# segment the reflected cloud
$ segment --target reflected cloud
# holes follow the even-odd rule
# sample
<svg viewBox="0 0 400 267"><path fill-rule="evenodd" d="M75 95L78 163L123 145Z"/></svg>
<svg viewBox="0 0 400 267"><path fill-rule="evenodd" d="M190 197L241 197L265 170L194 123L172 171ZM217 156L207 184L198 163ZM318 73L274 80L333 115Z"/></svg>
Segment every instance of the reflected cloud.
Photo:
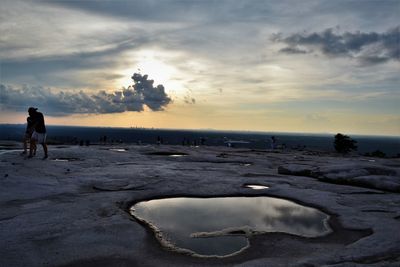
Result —
<svg viewBox="0 0 400 267"><path fill-rule="evenodd" d="M147 201L138 203L132 207L131 214L135 217L154 227L159 234L161 243L174 248L193 251L196 255L209 256L215 255L224 256L236 253L247 247L246 236L259 233L279 232L308 237L316 237L324 235L332 231L327 224L328 215L312 208L302 206L290 201L268 197L227 197L225 198L173 198Z"/></svg>

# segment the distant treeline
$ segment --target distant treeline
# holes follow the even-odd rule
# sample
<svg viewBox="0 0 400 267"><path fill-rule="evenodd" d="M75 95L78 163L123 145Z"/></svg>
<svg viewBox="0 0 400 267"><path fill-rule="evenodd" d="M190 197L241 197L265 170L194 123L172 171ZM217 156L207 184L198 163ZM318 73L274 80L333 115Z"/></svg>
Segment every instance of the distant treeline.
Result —
<svg viewBox="0 0 400 267"><path fill-rule="evenodd" d="M271 136L276 137L276 144L278 149L312 150L334 152L334 135L322 134L300 134L277 133L245 132L222 131L192 130L142 129L144 128L114 128L92 127L58 126L47 125L48 138L49 144L60 144L64 143L77 144L89 141L90 144L119 143L154 144L187 145L198 145L221 146L227 145L227 141L245 141L249 143L237 143L232 146L255 149L266 149L270 148ZM400 137L364 136L357 136L351 135L351 138L357 141L357 152L364 155L368 153L372 156L375 151L382 151L386 156L392 157L400 155ZM25 125L18 125L4 124L0 126L0 140L21 140L25 130Z"/></svg>

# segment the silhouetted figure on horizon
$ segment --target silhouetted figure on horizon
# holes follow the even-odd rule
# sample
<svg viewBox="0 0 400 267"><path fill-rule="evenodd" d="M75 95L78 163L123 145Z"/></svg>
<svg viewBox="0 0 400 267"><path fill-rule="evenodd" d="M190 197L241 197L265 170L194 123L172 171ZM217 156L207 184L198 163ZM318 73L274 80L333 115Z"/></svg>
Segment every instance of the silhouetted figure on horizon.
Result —
<svg viewBox="0 0 400 267"><path fill-rule="evenodd" d="M32 117L32 124L33 132L31 136L30 142L30 144L31 142L28 159L29 158L33 157L33 151L35 147L36 149L36 143L41 143L44 151L44 155L43 159L47 159L48 157L48 151L46 141L46 129L45 124L44 117L42 113L37 111L37 108L30 107L28 110L30 117Z"/></svg>
<svg viewBox="0 0 400 267"><path fill-rule="evenodd" d="M105 135L103 136L102 136L99 138L100 144L104 144L103 145L107 144L107 136Z"/></svg>
<svg viewBox="0 0 400 267"><path fill-rule="evenodd" d="M157 136L157 145L159 145L163 144L163 138L159 136Z"/></svg>
<svg viewBox="0 0 400 267"><path fill-rule="evenodd" d="M206 144L205 143L206 139L203 137L200 138L200 143L202 146Z"/></svg>
<svg viewBox="0 0 400 267"><path fill-rule="evenodd" d="M276 149L276 144L277 142L275 136L271 136L271 148L272 150Z"/></svg>
<svg viewBox="0 0 400 267"><path fill-rule="evenodd" d="M32 145L32 143L30 141L34 128L33 130L33 118L29 116L28 118L27 116L27 125L25 133L23 139L23 147L24 151L20 154L25 155L27 154L28 145L28 141L31 147ZM36 147L37 146L33 147L33 155L36 155Z"/></svg>

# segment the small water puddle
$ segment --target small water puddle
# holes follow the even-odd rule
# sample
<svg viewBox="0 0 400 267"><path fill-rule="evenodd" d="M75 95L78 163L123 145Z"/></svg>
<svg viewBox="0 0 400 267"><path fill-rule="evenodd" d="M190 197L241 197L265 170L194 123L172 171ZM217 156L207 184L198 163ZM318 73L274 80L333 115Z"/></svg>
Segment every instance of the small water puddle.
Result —
<svg viewBox="0 0 400 267"><path fill-rule="evenodd" d="M187 155L177 154L171 154L173 155L169 155L169 157L183 157Z"/></svg>
<svg viewBox="0 0 400 267"><path fill-rule="evenodd" d="M159 151L157 152L151 152L147 154L152 155L161 156L178 157L186 156L189 154L181 152L167 151Z"/></svg>
<svg viewBox="0 0 400 267"><path fill-rule="evenodd" d="M217 198L169 198L139 202L130 208L131 215L151 228L162 245L172 250L200 257L223 257L235 255L249 247L248 237L255 234L263 234L271 232L281 232L306 237L316 237L328 234L331 230L327 222L330 216L314 208L302 206L287 200L269 197L221 197Z"/></svg>
<svg viewBox="0 0 400 267"><path fill-rule="evenodd" d="M269 189L269 186L262 185L256 184L244 184L243 187L246 188L252 189L254 190L258 190Z"/></svg>
<svg viewBox="0 0 400 267"><path fill-rule="evenodd" d="M109 151L120 152L125 152L128 150L124 148L112 148L108 150L111 150Z"/></svg>
<svg viewBox="0 0 400 267"><path fill-rule="evenodd" d="M77 161L81 160L78 158L71 158L65 157L63 158L56 158L52 159L52 161L61 162L67 162L73 161Z"/></svg>

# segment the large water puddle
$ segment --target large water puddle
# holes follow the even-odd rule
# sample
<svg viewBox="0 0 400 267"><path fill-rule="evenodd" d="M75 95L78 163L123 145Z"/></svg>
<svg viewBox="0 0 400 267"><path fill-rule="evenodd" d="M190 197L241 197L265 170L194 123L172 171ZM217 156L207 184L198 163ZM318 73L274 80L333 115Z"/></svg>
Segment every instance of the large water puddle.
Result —
<svg viewBox="0 0 400 267"><path fill-rule="evenodd" d="M176 251L190 254L194 256L213 257L224 257L234 255L249 247L248 239L251 235L278 232L291 234L309 238L322 236L331 232L328 222L329 216L316 209L303 206L287 200L269 197L222 197L218 198L169 198L140 202L131 207L130 211L133 216L147 225L151 228L162 245L167 248Z"/></svg>

